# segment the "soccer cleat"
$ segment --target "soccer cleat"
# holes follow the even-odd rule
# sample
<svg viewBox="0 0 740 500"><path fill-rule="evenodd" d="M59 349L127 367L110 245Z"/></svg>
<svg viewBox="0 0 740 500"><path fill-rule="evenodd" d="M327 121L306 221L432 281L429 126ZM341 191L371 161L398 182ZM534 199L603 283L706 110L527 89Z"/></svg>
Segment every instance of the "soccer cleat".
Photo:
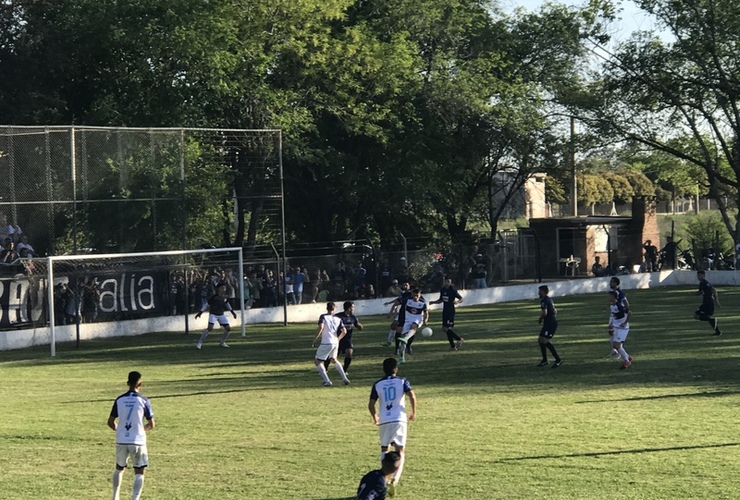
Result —
<svg viewBox="0 0 740 500"><path fill-rule="evenodd" d="M197 342L196 347L199 351L202 347L202 343L201 342Z"/></svg>
<svg viewBox="0 0 740 500"><path fill-rule="evenodd" d="M543 360L536 366L545 366L549 364L547 360Z"/></svg>
<svg viewBox="0 0 740 500"><path fill-rule="evenodd" d="M632 363L631 360L633 358L629 357L630 361L625 362L621 365L620 369L622 370L626 369L630 367Z"/></svg>
<svg viewBox="0 0 740 500"><path fill-rule="evenodd" d="M403 358L399 358L398 363L399 365L404 364L405 364L406 360Z"/></svg>
<svg viewBox="0 0 740 500"><path fill-rule="evenodd" d="M345 379L344 381L344 385L347 386L351 384L350 380L349 379Z"/></svg>
<svg viewBox="0 0 740 500"><path fill-rule="evenodd" d="M325 382L323 383L323 387L331 387L333 385L332 382L328 381L330 382Z"/></svg>
<svg viewBox="0 0 740 500"><path fill-rule="evenodd" d="M455 344L455 350L458 350L462 345L464 341L464 338L460 338Z"/></svg>
<svg viewBox="0 0 740 500"><path fill-rule="evenodd" d="M552 368L556 368L560 366L562 364L562 360L556 360L553 364Z"/></svg>
<svg viewBox="0 0 740 500"><path fill-rule="evenodd" d="M389 347L391 344L391 342L383 342L385 343L381 343L381 346Z"/></svg>
<svg viewBox="0 0 740 500"><path fill-rule="evenodd" d="M220 345L220 347L225 348L229 348L229 347L225 342L221 342Z"/></svg>

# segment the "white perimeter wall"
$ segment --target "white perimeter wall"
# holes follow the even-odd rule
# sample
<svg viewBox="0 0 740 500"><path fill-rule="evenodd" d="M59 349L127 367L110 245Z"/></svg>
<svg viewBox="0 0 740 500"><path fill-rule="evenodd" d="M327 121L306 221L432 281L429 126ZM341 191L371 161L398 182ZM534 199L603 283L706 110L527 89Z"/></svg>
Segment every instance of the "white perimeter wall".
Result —
<svg viewBox="0 0 740 500"><path fill-rule="evenodd" d="M109 337L130 336L160 331L185 332L185 320L183 316L156 318L115 322L80 324L80 340ZM537 290L541 283L519 284L475 290L461 290L465 302L458 307L524 300L537 298ZM662 272L635 274L619 276L623 290L653 288L657 287L698 285L695 271L664 271ZM20 349L40 345L49 345L51 336L49 327L7 331L0 332L0 350ZM546 282L550 292L553 297L604 292L608 290L609 277ZM292 323L313 322L325 311L325 303L288 306L288 321ZM250 309L244 312L246 325L264 323L284 323L283 307ZM389 298L355 301L355 314L359 317L388 313L390 307L382 304L390 299ZM740 271L707 271L707 279L715 286L737 286L740 282ZM70 342L76 340L76 325L56 326L55 333L57 342ZM192 314L189 318L190 331L201 331L206 325L205 315L197 321ZM240 329L233 320L232 336L240 336ZM426 295L427 300L437 300L438 293ZM433 305L431 310L440 309L442 305ZM342 307L338 302L336 310L341 311ZM247 325L247 335L251 328Z"/></svg>

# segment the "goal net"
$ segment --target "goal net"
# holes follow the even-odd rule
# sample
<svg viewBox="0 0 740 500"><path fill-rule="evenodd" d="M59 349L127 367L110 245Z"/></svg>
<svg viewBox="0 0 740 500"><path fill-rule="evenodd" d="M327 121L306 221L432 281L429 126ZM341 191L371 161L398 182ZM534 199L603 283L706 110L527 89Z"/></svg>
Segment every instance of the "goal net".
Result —
<svg viewBox="0 0 740 500"><path fill-rule="evenodd" d="M108 336L133 335L156 331L190 331L190 315L201 310L215 291L217 284L225 282L231 306L238 314L242 337L245 333L243 252L240 247L196 250L96 255L65 255L27 261L25 273L28 277L28 291L30 305L44 301L48 312L45 316L50 332L51 356L56 356L56 343Z"/></svg>

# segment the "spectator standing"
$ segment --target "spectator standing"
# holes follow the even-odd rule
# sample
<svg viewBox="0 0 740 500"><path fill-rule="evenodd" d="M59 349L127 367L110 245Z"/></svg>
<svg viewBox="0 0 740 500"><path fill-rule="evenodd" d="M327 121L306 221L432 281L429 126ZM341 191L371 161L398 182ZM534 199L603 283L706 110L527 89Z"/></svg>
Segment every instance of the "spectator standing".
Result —
<svg viewBox="0 0 740 500"><path fill-rule="evenodd" d="M486 263L483 255L479 253L476 256L475 260L475 264L473 268L473 274L474 288L479 289L487 287L487 274Z"/></svg>
<svg viewBox="0 0 740 500"><path fill-rule="evenodd" d="M400 282L410 281L409 270L407 260L405 256L400 256L396 271L394 272L394 276L396 276Z"/></svg>
<svg viewBox="0 0 740 500"><path fill-rule="evenodd" d="M288 273L284 275L284 291L285 301L287 305L295 305L296 303L294 287L293 278L293 274L291 270L288 270ZM281 277L283 274L281 271Z"/></svg>
<svg viewBox="0 0 740 500"><path fill-rule="evenodd" d="M321 283L321 272L318 268L314 268L307 276L308 277L307 282L308 284L306 298L307 302L311 303L315 303L317 299L318 294Z"/></svg>
<svg viewBox="0 0 740 500"><path fill-rule="evenodd" d="M388 290L393 282L398 283L398 281L393 279L392 271L389 264L387 259L384 259L382 263L379 271L380 277L380 286L379 290L384 293ZM390 296L394 297L398 294L387 294L383 296Z"/></svg>
<svg viewBox="0 0 740 500"><path fill-rule="evenodd" d="M263 295L264 303L265 307L276 307L278 304L278 285L273 274L273 270L267 269L264 276L265 276L263 284Z"/></svg>
<svg viewBox="0 0 740 500"><path fill-rule="evenodd" d="M669 269L676 269L678 246L671 236L667 236L667 240L666 244L661 251L663 258L664 262L662 267L665 267Z"/></svg>
<svg viewBox="0 0 740 500"><path fill-rule="evenodd" d="M345 297L346 290L347 270L342 262L337 262L330 276L331 280L331 291L330 295L333 300L339 300Z"/></svg>
<svg viewBox="0 0 740 500"><path fill-rule="evenodd" d="M65 320L65 324L71 325L79 323L81 299L79 287L79 283L73 285L71 282L66 285L64 294Z"/></svg>
<svg viewBox="0 0 740 500"><path fill-rule="evenodd" d="M294 292L295 300L295 304L299 305L303 302L304 284L309 281L306 273L302 271L300 267L296 266L293 273L292 277Z"/></svg>
<svg viewBox="0 0 740 500"><path fill-rule="evenodd" d="M250 307L260 307L262 304L262 291L263 281L257 276L257 272L253 271L249 280L250 289L250 293L252 300Z"/></svg>
<svg viewBox="0 0 740 500"><path fill-rule="evenodd" d="M653 272L658 270L658 250L656 246L652 244L652 240L646 240L643 246L644 250L645 268L647 272Z"/></svg>
<svg viewBox="0 0 740 500"><path fill-rule="evenodd" d="M227 296L232 309L237 309L238 303L237 299L236 299L238 287L237 279L232 269L225 269L224 276L222 281L226 284Z"/></svg>
<svg viewBox="0 0 740 500"><path fill-rule="evenodd" d="M99 287L98 278L92 277L83 285L82 300L82 311L84 322L89 323L95 321L98 315L99 298L101 293Z"/></svg>

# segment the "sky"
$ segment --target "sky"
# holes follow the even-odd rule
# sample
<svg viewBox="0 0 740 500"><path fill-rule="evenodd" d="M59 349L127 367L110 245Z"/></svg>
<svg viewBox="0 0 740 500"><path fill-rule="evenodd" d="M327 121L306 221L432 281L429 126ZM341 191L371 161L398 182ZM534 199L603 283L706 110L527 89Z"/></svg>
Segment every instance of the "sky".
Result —
<svg viewBox="0 0 740 500"><path fill-rule="evenodd" d="M633 31L642 30L648 30L655 27L654 21L643 12L631 1L624 0L620 2L620 10L617 16L619 19L611 28L610 32L612 36L613 42L625 41ZM511 11L518 7L531 11L535 11L541 7L545 2L545 0L499 0L501 7L506 11ZM551 0L552 3L559 3L571 6L580 6L586 4L586 0Z"/></svg>

